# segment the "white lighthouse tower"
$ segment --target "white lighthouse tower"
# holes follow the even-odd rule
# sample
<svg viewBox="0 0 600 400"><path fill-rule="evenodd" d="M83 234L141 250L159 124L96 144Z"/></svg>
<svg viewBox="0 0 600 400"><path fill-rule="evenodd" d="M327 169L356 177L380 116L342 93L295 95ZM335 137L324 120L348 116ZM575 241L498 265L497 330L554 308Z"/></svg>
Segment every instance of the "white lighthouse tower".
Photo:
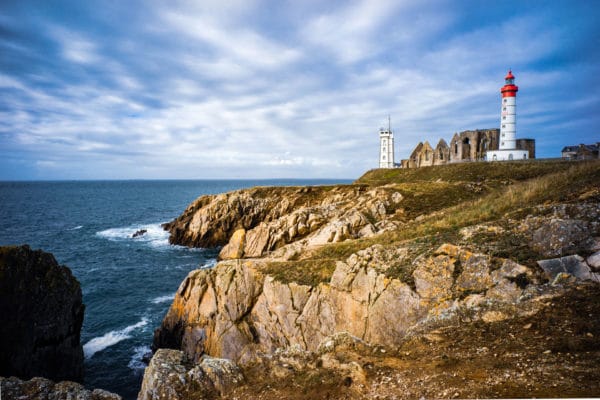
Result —
<svg viewBox="0 0 600 400"><path fill-rule="evenodd" d="M516 141L516 94L519 88L514 84L515 78L510 69L505 78L505 84L500 90L502 98L501 111L501 125L499 143L499 150L489 151L487 153L486 160L491 161L518 160L528 159L528 150L517 150Z"/></svg>
<svg viewBox="0 0 600 400"><path fill-rule="evenodd" d="M393 133L391 130L391 122L388 116L388 129L380 128L379 134L380 140L380 147L379 168L394 168L394 140Z"/></svg>

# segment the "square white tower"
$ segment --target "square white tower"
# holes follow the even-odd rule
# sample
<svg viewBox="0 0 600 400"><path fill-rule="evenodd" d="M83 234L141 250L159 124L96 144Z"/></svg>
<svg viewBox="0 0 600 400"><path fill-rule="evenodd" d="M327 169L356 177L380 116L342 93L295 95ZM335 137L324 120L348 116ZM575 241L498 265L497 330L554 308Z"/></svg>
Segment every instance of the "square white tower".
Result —
<svg viewBox="0 0 600 400"><path fill-rule="evenodd" d="M379 168L394 168L394 140L393 133L390 128L386 129L381 128L379 132L380 142L380 147Z"/></svg>

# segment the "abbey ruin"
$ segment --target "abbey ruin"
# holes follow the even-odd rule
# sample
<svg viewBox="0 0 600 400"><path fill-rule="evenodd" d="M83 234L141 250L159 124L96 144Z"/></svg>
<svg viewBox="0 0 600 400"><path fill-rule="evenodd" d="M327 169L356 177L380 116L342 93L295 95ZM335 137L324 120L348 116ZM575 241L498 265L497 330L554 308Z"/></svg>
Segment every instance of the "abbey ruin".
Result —
<svg viewBox="0 0 600 400"><path fill-rule="evenodd" d="M440 165L457 162L480 161L486 160L486 155L487 151L499 150L499 145L500 129L477 129L455 133L449 145L444 139L440 139L435 148L430 145L428 141L420 142L412 152L409 158L401 160L401 168L416 168L425 166ZM516 139L516 148L520 150L526 150L528 153L528 158L535 158L535 139Z"/></svg>

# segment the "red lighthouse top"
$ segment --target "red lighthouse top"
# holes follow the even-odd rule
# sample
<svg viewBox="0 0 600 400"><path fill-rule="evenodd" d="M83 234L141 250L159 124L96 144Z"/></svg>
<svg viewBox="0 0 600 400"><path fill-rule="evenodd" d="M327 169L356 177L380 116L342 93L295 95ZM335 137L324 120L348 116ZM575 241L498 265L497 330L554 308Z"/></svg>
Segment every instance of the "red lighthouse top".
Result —
<svg viewBox="0 0 600 400"><path fill-rule="evenodd" d="M518 86L514 85L514 80L515 78L510 69L505 77L505 84L501 89L502 97L516 97L516 93L518 90Z"/></svg>

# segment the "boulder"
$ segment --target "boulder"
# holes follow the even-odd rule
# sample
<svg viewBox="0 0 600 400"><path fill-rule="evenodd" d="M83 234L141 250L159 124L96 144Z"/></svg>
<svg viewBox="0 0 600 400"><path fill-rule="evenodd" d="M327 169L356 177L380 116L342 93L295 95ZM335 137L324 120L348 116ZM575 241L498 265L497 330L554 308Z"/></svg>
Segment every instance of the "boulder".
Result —
<svg viewBox="0 0 600 400"><path fill-rule="evenodd" d="M182 351L167 349L159 349L154 355L145 371L141 388L137 400L160 400L164 399L175 400L192 398L197 400L208 399L213 399L218 396L225 395L239 384L243 382L244 378L239 367L229 360L203 356L199 363L193 366L187 362Z"/></svg>
<svg viewBox="0 0 600 400"><path fill-rule="evenodd" d="M588 257L586 261L589 266L595 270L596 270L600 269L600 251L598 251Z"/></svg>
<svg viewBox="0 0 600 400"><path fill-rule="evenodd" d="M568 252L578 251L582 249L587 249L593 246L594 242L593 238L589 234L590 230L587 222L581 220L555 218L548 220L543 220L540 226L533 232L531 245L532 249L547 257L552 257L561 256Z"/></svg>
<svg viewBox="0 0 600 400"><path fill-rule="evenodd" d="M245 229L237 229L234 233L228 243L228 244L223 247L218 256L218 260L238 259L243 257L244 253L244 249L246 238L246 233Z"/></svg>
<svg viewBox="0 0 600 400"><path fill-rule="evenodd" d="M67 266L59 266L52 254L38 250L34 251L26 245L0 247L0 338L0 375L7 376L13 375L25 379L41 376L55 380L68 380L81 381L83 377L83 350L80 341L80 333L84 315L84 309L80 285Z"/></svg>
<svg viewBox="0 0 600 400"><path fill-rule="evenodd" d="M74 399L81 400L119 400L123 399L119 395L99 389L90 390L86 389L80 384L74 382L66 381L56 383L48 379L37 377L27 381L21 380L15 377L6 378L0 377L0 384L2 399L44 400Z"/></svg>
<svg viewBox="0 0 600 400"><path fill-rule="evenodd" d="M142 236L147 233L147 230L145 229L139 229L141 230L137 230L132 236L132 238L136 238L137 237Z"/></svg>
<svg viewBox="0 0 600 400"><path fill-rule="evenodd" d="M571 275L580 280L591 280L598 281L598 275L591 272L589 267L581 256L577 255L573 255L564 257L537 261L538 265L543 269L548 279L553 280L561 273L565 273Z"/></svg>

